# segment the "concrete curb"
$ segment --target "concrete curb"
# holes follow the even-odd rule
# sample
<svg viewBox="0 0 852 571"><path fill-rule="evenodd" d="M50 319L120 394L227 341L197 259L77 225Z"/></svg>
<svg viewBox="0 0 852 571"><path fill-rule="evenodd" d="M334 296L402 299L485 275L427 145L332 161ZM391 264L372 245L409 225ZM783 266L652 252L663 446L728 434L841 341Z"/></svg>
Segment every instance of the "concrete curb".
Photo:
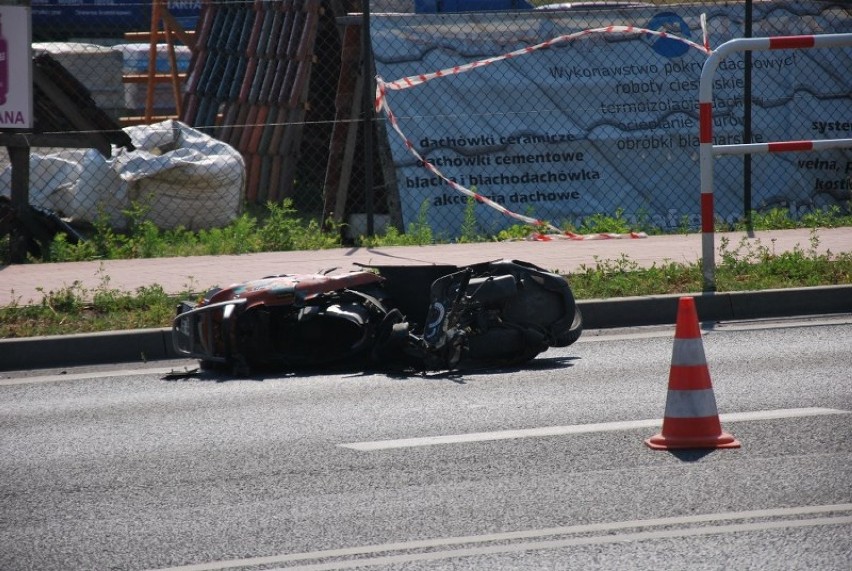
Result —
<svg viewBox="0 0 852 571"><path fill-rule="evenodd" d="M157 329L128 330L87 334L10 339L0 340L0 371L69 367L87 365L152 361L181 358L173 350L170 328ZM689 294L695 298L697 312L701 321L729 321L845 313L852 313L852 285L809 288L720 293ZM597 329L672 324L676 322L678 301L682 295L666 295L578 301L586 329Z"/></svg>
<svg viewBox="0 0 852 571"><path fill-rule="evenodd" d="M766 290L761 291L689 294L695 298L696 307L700 321L731 321L843 313L852 312L852 285L805 288ZM584 326L589 329L675 324L679 298L683 295L666 295L596 300L586 300L578 302L584 317Z"/></svg>
<svg viewBox="0 0 852 571"><path fill-rule="evenodd" d="M155 329L126 330L86 334L64 335L8 339L0 340L0 371L68 367L99 364L141 362L179 358L172 349L171 328Z"/></svg>

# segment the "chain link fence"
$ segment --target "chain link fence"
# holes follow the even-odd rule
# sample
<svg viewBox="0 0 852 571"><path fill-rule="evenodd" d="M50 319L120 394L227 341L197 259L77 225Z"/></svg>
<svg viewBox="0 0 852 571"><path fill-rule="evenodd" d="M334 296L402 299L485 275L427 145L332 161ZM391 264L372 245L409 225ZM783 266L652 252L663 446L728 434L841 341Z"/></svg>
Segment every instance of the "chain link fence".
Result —
<svg viewBox="0 0 852 571"><path fill-rule="evenodd" d="M160 228L203 229L227 225L245 211L288 200L304 218L342 223L347 239L391 225L403 231L424 223L439 238L454 239L473 225L477 234L492 235L514 224L539 221L562 228L577 227L593 216L619 216L638 227L675 231L699 226L698 83L707 51L737 37L850 33L852 5L838 1L711 2L680 4L668 2L528 3L521 0L375 0L365 16L360 2L341 0L157 0L153 2L31 0L34 103L32 133L43 136L29 147L28 203L72 227L106 219L118 231L127 226L127 210L141 211ZM714 140L719 144L852 137L852 50L835 49L744 54L725 61L714 79ZM720 158L715 166L717 216L728 221L742 219L746 211L784 207L794 216L827 206L849 211L852 151L841 149L822 152ZM12 169L3 154L0 194L11 197ZM17 134L13 113L2 112L0 130ZM383 94L379 111L373 109L376 75ZM55 134L81 136L57 145ZM366 45L361 31L368 20L371 34Z"/></svg>

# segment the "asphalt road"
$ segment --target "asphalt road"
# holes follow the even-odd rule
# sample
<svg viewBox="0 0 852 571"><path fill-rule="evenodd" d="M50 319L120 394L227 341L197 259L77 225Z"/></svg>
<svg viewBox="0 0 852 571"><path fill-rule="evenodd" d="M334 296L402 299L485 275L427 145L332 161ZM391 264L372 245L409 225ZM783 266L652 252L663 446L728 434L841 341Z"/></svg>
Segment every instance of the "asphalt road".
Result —
<svg viewBox="0 0 852 571"><path fill-rule="evenodd" d="M183 370L190 362L164 362L134 372L108 368L0 373L0 567L4 569L345 569L363 567L382 569L849 569L852 551L852 319L847 315L824 319L721 323L704 332L703 344L724 429L741 441L742 449L674 453L649 450L642 441L657 432L664 410L672 353L672 328L588 331L575 346L548 352L524 369L396 377L380 374L298 375L240 380L209 374L165 381L164 372Z"/></svg>

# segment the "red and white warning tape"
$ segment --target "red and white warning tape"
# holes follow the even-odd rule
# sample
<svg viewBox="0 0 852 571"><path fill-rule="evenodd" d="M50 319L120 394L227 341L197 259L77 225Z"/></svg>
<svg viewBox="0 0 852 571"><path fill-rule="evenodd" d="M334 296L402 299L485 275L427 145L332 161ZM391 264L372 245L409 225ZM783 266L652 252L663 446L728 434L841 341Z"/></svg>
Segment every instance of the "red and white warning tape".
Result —
<svg viewBox="0 0 852 571"><path fill-rule="evenodd" d="M378 111L381 105L380 99L384 97L386 90L402 90L414 87L434 79L463 73L501 61L532 53L540 50L595 34L648 34L681 42L708 55L712 52L706 45L701 45L694 42L665 32L631 26L613 25L605 27L589 29L555 37L544 42L500 55L429 73L410 76L390 82L385 82L379 77L380 86L384 85L386 89L377 88L376 110ZM702 26L706 27L706 22L702 18ZM705 43L707 42L705 33Z"/></svg>
<svg viewBox="0 0 852 571"><path fill-rule="evenodd" d="M704 45L660 31L651 30L639 27L614 25L601 28L596 28L559 36L538 44L501 55L425 74L414 75L389 82L384 81L380 76L376 77L377 86L375 101L376 112L383 111L408 150L424 167L455 190L510 217L530 225L546 228L558 236L574 240L597 239L642 238L647 236L643 233L579 235L563 231L547 222L513 212L488 198L465 187L448 178L436 167L421 155L400 128L398 121L387 101L387 91L392 90L397 91L412 88L437 78L463 73L501 61L513 58L594 34L648 34L681 42L706 54L712 53L707 43L706 20L702 18ZM552 239L554 234L536 234L544 239Z"/></svg>
<svg viewBox="0 0 852 571"><path fill-rule="evenodd" d="M550 241L564 239L575 241L593 240L628 239L647 238L647 234L643 232L615 233L607 233L579 234L568 231L564 231L557 234L549 234L535 233L531 234L528 240L535 241Z"/></svg>

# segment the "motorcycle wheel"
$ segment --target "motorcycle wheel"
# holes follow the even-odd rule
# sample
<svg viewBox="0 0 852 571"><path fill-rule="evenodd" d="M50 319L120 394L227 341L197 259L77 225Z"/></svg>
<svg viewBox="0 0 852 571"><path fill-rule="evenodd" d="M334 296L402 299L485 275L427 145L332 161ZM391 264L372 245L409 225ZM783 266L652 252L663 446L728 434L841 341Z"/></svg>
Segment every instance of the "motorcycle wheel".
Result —
<svg viewBox="0 0 852 571"><path fill-rule="evenodd" d="M571 345L579 339L583 331L583 318L579 306L575 305L575 311L573 320L569 330L558 338L554 346L563 347Z"/></svg>

